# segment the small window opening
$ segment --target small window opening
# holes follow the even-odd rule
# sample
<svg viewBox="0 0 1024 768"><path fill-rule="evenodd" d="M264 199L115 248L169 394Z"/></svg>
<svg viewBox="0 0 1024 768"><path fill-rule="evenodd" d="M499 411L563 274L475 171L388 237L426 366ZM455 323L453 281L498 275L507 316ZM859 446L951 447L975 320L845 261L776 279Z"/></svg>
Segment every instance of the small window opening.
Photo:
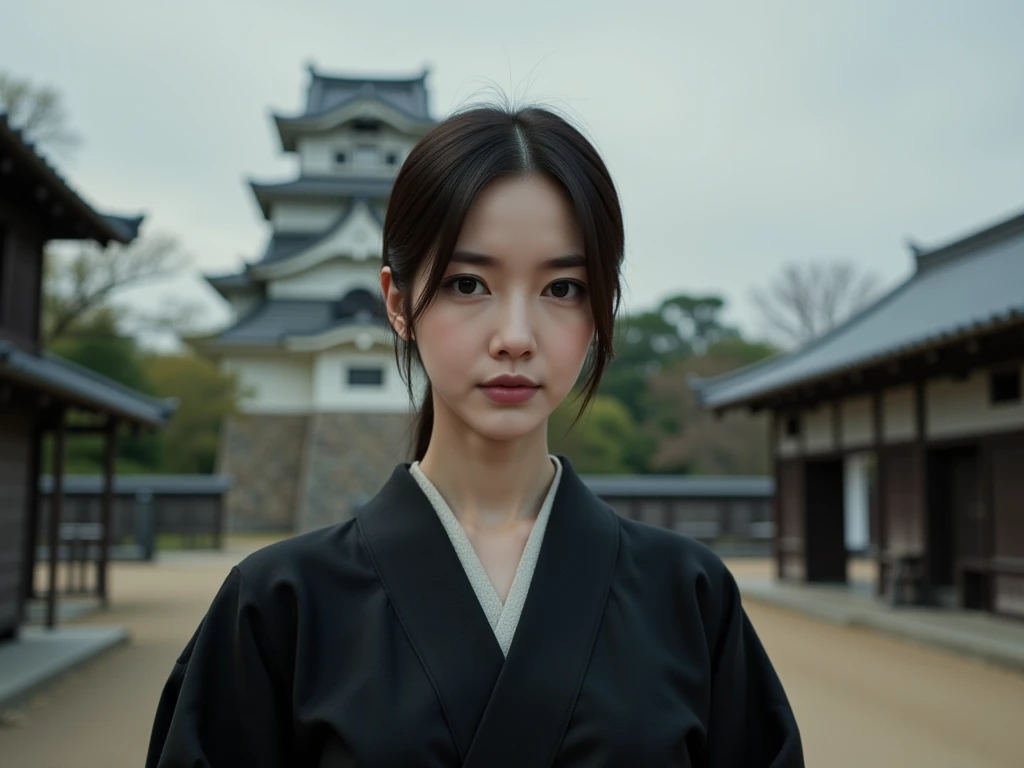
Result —
<svg viewBox="0 0 1024 768"><path fill-rule="evenodd" d="M380 387L383 383L383 369L378 367L366 367L362 368L348 368L348 384L351 386L373 386Z"/></svg>
<svg viewBox="0 0 1024 768"><path fill-rule="evenodd" d="M789 437L796 437L800 435L800 419L798 415L791 415L786 418L785 423L785 434Z"/></svg>
<svg viewBox="0 0 1024 768"><path fill-rule="evenodd" d="M994 371L990 373L990 404L1018 403L1021 399L1021 370L1017 369Z"/></svg>

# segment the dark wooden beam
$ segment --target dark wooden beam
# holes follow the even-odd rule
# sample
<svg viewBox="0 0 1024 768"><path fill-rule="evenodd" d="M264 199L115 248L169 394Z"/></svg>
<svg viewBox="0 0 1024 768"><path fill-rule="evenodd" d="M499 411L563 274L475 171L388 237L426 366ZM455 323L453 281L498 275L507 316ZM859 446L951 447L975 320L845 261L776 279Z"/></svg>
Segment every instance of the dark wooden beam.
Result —
<svg viewBox="0 0 1024 768"><path fill-rule="evenodd" d="M91 435L98 434L105 435L109 428L107 424L85 425L69 425L65 427L66 434L73 435Z"/></svg>
<svg viewBox="0 0 1024 768"><path fill-rule="evenodd" d="M842 400L833 400L831 407L833 447L836 452L840 452L843 450L842 437L842 412L841 410Z"/></svg>
<svg viewBox="0 0 1024 768"><path fill-rule="evenodd" d="M39 481L42 469L44 434L41 417L37 414L36 422L33 426L32 441L30 446L29 467L30 486L29 488L28 515L25 534L22 600L22 614L23 620L27 619L27 605L29 600L35 599L36 595L35 585L36 553L39 536L40 510L41 495L39 485Z"/></svg>
<svg viewBox="0 0 1024 768"><path fill-rule="evenodd" d="M923 555L924 581L927 590L931 584L931 562L928 487L929 489L927 450L927 420L926 381L922 379L915 382L915 431L914 454L917 473L917 505L921 523Z"/></svg>
<svg viewBox="0 0 1024 768"><path fill-rule="evenodd" d="M59 553L59 534L64 495L65 445L64 416L62 412L54 433L53 456L53 489L50 496L49 565L49 579L47 597L47 613L46 626L51 629L56 627L57 568Z"/></svg>
<svg viewBox="0 0 1024 768"><path fill-rule="evenodd" d="M106 435L104 469L104 483L101 502L102 510L103 537L101 544L99 562L97 568L97 588L104 606L109 605L108 588L108 569L113 523L114 497L114 481L116 470L117 438L117 421L111 418L106 427Z"/></svg>
<svg viewBox="0 0 1024 768"><path fill-rule="evenodd" d="M886 471L884 409L884 390L877 390L873 396L873 443L875 458L874 507L872 525L874 533L876 552L876 580L875 591L877 596L884 594L884 556L887 546L886 532L889 520L887 505L887 476Z"/></svg>
<svg viewBox="0 0 1024 768"><path fill-rule="evenodd" d="M772 514L775 525L773 540L773 552L776 568L776 578L781 581L783 574L783 554L780 544L780 540L783 533L781 509L781 484L779 446L779 437L781 433L779 426L783 416L775 411L768 415L769 425L768 431L769 449L769 459L771 463L774 480L774 492L772 502Z"/></svg>

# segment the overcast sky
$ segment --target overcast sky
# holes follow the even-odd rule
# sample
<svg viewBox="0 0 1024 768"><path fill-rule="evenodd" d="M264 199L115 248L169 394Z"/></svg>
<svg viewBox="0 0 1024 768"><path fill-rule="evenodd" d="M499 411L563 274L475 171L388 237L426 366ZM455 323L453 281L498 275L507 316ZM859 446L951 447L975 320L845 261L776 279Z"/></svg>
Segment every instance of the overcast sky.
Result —
<svg viewBox="0 0 1024 768"><path fill-rule="evenodd" d="M191 254L194 274L231 272L258 255L269 233L245 180L286 180L296 173L296 159L280 151L269 114L301 111L311 62L326 72L410 75L428 65L432 112L438 118L493 85L570 110L596 142L617 181L626 217L628 306L642 307L676 292L713 292L727 297L731 319L757 332L750 292L790 260L853 258L891 284L909 275L911 264L904 237L935 245L1024 209L1024 4L1018 0L897 0L736 2L549 0L438 2L283 0L140 2L110 0L9 2L0 16L0 70L59 88L83 143L71 161L56 160L76 189L99 209L147 213L146 231L173 233ZM226 316L217 295L195 276L155 290L192 294L209 302L211 319Z"/></svg>

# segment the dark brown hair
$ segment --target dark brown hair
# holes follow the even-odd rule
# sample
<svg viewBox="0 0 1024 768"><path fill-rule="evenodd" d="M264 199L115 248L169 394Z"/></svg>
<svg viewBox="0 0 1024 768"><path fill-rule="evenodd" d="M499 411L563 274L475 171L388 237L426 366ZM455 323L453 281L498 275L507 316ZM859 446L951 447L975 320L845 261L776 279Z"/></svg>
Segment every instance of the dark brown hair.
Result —
<svg viewBox="0 0 1024 768"><path fill-rule="evenodd" d="M559 185L569 197L583 235L589 296L596 334L579 414L587 407L613 354L613 323L620 299L620 273L624 247L624 231L619 199L608 170L592 144L564 118L544 108L477 107L453 115L431 129L410 152L393 185L383 228L383 265L391 267L393 284L403 293L403 315L412 330L440 288L465 219L478 194L490 182L501 177L541 174ZM432 392L428 381L424 401L418 413L413 440L413 458L420 461L426 452L433 425ZM412 365L421 363L415 341L403 341L396 333L396 358L412 399ZM430 269L420 300L413 306L413 286L420 269Z"/></svg>

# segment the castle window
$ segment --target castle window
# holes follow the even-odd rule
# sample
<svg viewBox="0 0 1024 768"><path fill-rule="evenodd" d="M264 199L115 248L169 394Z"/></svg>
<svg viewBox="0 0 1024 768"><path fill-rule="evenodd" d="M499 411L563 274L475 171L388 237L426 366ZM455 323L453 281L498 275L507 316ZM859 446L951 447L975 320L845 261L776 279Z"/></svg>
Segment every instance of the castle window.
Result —
<svg viewBox="0 0 1024 768"><path fill-rule="evenodd" d="M386 163L389 165L396 165L398 162L398 155L395 153L388 153L386 157Z"/></svg>
<svg viewBox="0 0 1024 768"><path fill-rule="evenodd" d="M369 387L380 387L383 383L383 369L379 367L350 367L347 371L348 386Z"/></svg>
<svg viewBox="0 0 1024 768"><path fill-rule="evenodd" d="M1019 368L994 371L990 373L989 385L990 393L990 402L994 405L1008 403L1019 403L1021 399L1021 372Z"/></svg>
<svg viewBox="0 0 1024 768"><path fill-rule="evenodd" d="M787 437L798 437L800 434L800 419L798 415L790 415L785 420L785 433Z"/></svg>
<svg viewBox="0 0 1024 768"><path fill-rule="evenodd" d="M347 161L347 156L346 152L340 151L335 154L335 160L337 164L345 164Z"/></svg>

